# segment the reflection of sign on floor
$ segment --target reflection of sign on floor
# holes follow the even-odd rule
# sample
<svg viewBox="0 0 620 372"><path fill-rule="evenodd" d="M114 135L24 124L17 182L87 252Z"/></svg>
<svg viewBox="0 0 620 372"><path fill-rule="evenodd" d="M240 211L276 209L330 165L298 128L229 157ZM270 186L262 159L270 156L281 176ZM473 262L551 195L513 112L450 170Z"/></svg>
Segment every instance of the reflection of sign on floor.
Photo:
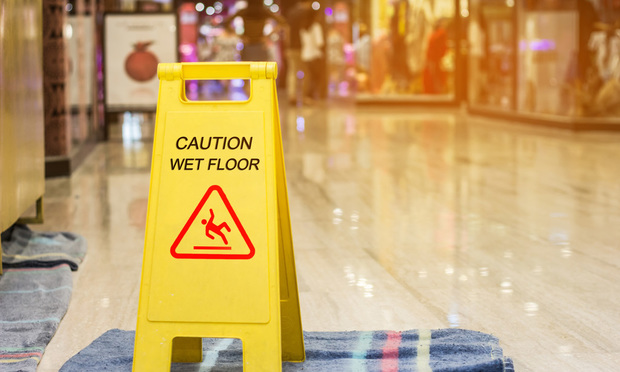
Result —
<svg viewBox="0 0 620 372"><path fill-rule="evenodd" d="M255 249L252 243L220 185L212 185L207 191L189 218L171 247L172 256L179 259L251 259L255 253ZM216 253L209 251L218 251Z"/></svg>

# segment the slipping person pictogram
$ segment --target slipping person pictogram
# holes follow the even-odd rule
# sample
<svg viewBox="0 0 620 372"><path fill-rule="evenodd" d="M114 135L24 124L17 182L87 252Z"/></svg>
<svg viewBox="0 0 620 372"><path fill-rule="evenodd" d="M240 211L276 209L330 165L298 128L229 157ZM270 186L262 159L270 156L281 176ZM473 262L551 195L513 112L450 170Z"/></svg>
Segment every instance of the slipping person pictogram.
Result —
<svg viewBox="0 0 620 372"><path fill-rule="evenodd" d="M213 240L216 238L210 234L210 230L211 231L221 237L224 243L224 244L228 244L227 240L222 230L224 227L229 233L231 230L226 221L219 225L217 225L213 222L214 218L214 213L212 209L210 209L210 214L211 216L209 220L203 219L201 221L203 225L206 225L205 232L206 236Z"/></svg>

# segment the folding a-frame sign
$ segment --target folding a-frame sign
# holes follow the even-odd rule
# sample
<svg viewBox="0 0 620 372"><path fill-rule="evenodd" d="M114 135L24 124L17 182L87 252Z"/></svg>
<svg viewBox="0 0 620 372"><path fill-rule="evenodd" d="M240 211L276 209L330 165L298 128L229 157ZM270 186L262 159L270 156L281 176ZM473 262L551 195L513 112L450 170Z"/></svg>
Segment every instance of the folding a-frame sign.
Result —
<svg viewBox="0 0 620 372"><path fill-rule="evenodd" d="M242 339L244 371L281 371L282 361L304 361L305 355L298 295L275 81L277 74L276 64L269 62L246 63L186 63L160 64L158 70L160 85L156 122L147 223L133 367L134 371L168 371L172 362L199 362L202 358L202 337ZM189 101L185 95L185 80L216 80L221 79L245 79L250 81L251 92L248 101Z"/></svg>

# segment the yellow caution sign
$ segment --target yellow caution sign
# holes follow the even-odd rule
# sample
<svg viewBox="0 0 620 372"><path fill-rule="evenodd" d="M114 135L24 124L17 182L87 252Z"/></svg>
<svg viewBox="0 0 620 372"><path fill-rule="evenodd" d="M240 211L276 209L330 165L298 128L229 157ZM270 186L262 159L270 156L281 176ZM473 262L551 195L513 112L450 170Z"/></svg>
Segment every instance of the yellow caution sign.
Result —
<svg viewBox="0 0 620 372"><path fill-rule="evenodd" d="M159 65L160 92L157 109L147 223L133 367L134 371L168 371L172 362L199 362L202 358L202 337L237 338L242 340L244 371L280 371L282 361L302 362L305 358L292 240L275 81L277 73L276 64L267 62L245 63L180 63ZM250 79L251 93L248 101L223 101L203 102L189 101L185 95L185 80L234 79Z"/></svg>

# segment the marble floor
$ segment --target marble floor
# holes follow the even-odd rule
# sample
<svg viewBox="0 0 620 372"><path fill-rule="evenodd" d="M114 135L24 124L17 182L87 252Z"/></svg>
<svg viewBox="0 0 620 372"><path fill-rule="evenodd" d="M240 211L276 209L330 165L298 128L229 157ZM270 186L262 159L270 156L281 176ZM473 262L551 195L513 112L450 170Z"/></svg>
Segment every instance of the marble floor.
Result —
<svg viewBox="0 0 620 372"><path fill-rule="evenodd" d="M281 107L282 128L303 324L305 330L356 330L460 327L495 334L506 354L514 359L516 371L615 371L620 363L620 132L575 133L471 117L459 111L440 109L370 108L325 104L301 108ZM68 230L85 236L90 247L84 263L75 274L71 306L42 359L38 371L57 371L65 361L111 328L135 329L146 216L153 131L152 117L125 115L122 125L113 126L109 142L99 144L70 178L47 179L45 200L46 224L32 227L37 230Z"/></svg>

